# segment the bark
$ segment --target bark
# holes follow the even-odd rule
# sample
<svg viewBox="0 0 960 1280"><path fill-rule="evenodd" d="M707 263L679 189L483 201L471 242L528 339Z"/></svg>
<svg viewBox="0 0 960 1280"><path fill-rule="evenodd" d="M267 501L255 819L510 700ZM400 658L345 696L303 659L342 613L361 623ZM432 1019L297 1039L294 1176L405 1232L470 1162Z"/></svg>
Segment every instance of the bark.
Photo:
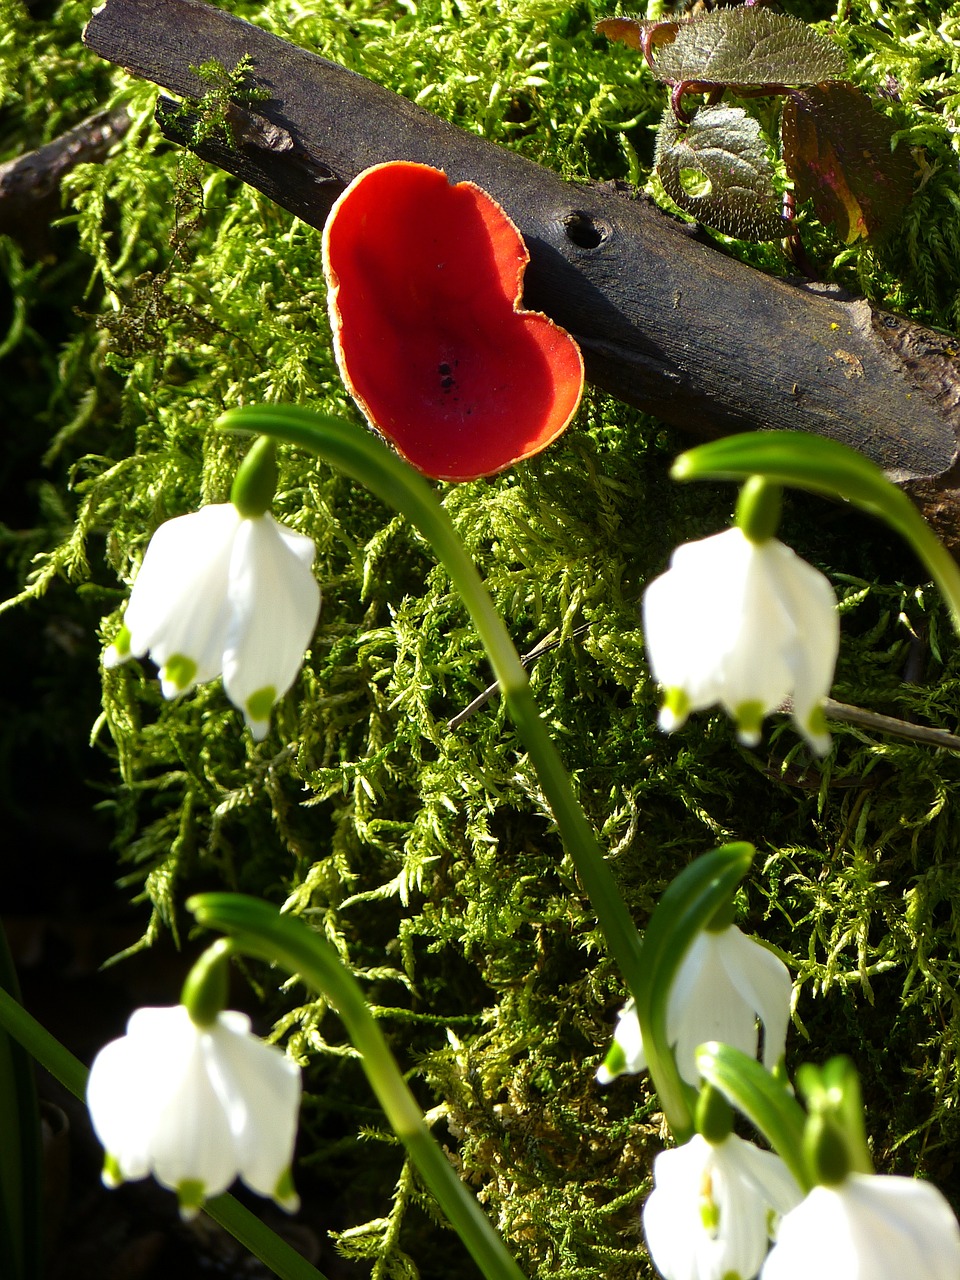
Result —
<svg viewBox="0 0 960 1280"><path fill-rule="evenodd" d="M0 234L10 235L33 257L43 257L52 252L51 222L61 214L60 184L63 177L78 163L103 161L112 146L127 132L130 120L124 107L110 111L98 112L43 146L0 165Z"/></svg>
<svg viewBox="0 0 960 1280"><path fill-rule="evenodd" d="M550 170L445 122L360 76L197 0L107 0L88 23L84 41L97 54L195 104L209 88L193 68L210 59L232 70L245 55L252 61L250 83L267 96L229 108L232 137L192 144L194 116L166 101L157 110L164 131L319 229L342 188L367 166L398 158L443 168L451 181L472 180L494 195L517 224L531 253L523 300L572 332L581 345L591 382L701 439L743 429L801 429L842 440L876 461L908 489L954 551L960 550L960 467L956 464L960 429L960 364L951 338L834 291L764 275L716 250L646 200L632 198L614 184L582 185L565 182Z"/></svg>

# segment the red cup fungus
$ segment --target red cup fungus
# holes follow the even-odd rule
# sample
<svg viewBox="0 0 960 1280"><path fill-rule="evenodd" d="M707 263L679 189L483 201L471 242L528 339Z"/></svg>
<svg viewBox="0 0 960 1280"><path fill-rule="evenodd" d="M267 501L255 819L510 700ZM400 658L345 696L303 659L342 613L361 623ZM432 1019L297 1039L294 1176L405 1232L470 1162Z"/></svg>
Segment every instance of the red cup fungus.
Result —
<svg viewBox="0 0 960 1280"><path fill-rule="evenodd" d="M418 163L399 161L377 165L361 173L335 202L323 234L323 257L337 360L345 384L372 425L418 470L435 479L464 481L494 474L544 449L564 431L577 409L583 389L583 361L575 340L545 315L521 308L522 280L530 258L518 229L497 202L473 182L450 183L443 171Z"/></svg>

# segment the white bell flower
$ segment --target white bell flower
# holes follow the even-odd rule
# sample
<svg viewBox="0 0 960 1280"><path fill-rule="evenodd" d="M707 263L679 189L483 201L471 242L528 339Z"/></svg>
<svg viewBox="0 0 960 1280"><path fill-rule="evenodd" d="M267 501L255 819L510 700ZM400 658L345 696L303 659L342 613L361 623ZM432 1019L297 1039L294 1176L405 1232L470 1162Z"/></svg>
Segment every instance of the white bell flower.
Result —
<svg viewBox="0 0 960 1280"><path fill-rule="evenodd" d="M818 1185L781 1222L775 1245L762 1270L762 1280L906 1280L956 1280L960 1273L960 1225L944 1196L932 1184L906 1177L851 1173L837 1186Z"/></svg>
<svg viewBox="0 0 960 1280"><path fill-rule="evenodd" d="M163 693L169 699L221 674L228 697L243 713L254 737L261 740L268 732L271 707L292 687L320 614L320 591L311 569L316 549L312 540L281 525L268 513L244 518L232 503L210 505L162 524L150 541L134 584L119 637L103 654L107 668L148 652L159 667Z"/></svg>
<svg viewBox="0 0 960 1280"><path fill-rule="evenodd" d="M784 1054L793 985L787 968L777 956L733 925L719 931L702 930L684 956L667 1000L667 1040L674 1049L680 1077L696 1087L701 1082L694 1055L698 1045L713 1040L733 1046L755 1058L759 1045L758 1019L763 1028L763 1065L770 1071ZM619 1074L643 1072L647 1065L636 1008L630 1000L619 1015L612 1049L596 1074L600 1083L608 1083Z"/></svg>
<svg viewBox="0 0 960 1280"><path fill-rule="evenodd" d="M126 1035L106 1045L94 1059L87 1086L87 1102L95 1132L106 1151L103 1179L108 1187L153 1174L162 1185L177 1192L183 1217L193 1216L206 1199L222 1193L238 1175L248 1187L294 1213L299 1205L290 1174L301 1090L300 1069L279 1050L250 1034L250 1019L240 1012L222 1011L210 1025L196 1025L183 1005L171 1007L138 1009L129 1019Z"/></svg>
<svg viewBox="0 0 960 1280"><path fill-rule="evenodd" d="M643 1226L651 1259L665 1280L752 1280L762 1265L779 1217L800 1203L802 1193L781 1158L762 1150L732 1134L715 1146L698 1134L681 1147L662 1152L653 1160L654 1189L643 1207Z"/></svg>
<svg viewBox="0 0 960 1280"><path fill-rule="evenodd" d="M679 727L691 712L719 704L736 720L741 741L754 746L759 740L762 718L792 697L794 722L816 752L824 754L831 745L821 704L830 692L839 644L839 622L836 598L830 583L823 575L775 538L752 542L737 526L699 541L684 544L674 552L669 570L647 586L643 603L644 632L652 673L666 691L659 724L668 731Z"/></svg>

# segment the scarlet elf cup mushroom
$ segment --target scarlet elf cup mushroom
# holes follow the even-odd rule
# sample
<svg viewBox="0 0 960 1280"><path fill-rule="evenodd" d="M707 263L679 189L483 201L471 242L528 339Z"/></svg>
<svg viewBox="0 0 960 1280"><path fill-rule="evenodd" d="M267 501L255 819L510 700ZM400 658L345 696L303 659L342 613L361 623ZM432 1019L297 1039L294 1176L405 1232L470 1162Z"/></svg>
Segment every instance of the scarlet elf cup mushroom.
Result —
<svg viewBox="0 0 960 1280"><path fill-rule="evenodd" d="M368 419L419 471L435 479L464 481L494 474L550 445L570 423L583 393L583 361L575 340L545 315L521 308L522 283L529 256L519 231L498 203L473 182L450 183L443 171L418 163L398 161L377 165L358 175L333 206L323 236L323 257L336 355L344 383Z"/></svg>

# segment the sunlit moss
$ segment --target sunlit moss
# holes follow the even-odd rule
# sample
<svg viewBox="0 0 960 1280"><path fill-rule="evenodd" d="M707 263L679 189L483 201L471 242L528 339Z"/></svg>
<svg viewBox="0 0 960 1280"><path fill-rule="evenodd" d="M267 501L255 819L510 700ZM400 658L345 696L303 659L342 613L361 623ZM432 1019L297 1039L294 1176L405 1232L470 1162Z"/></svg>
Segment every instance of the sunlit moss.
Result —
<svg viewBox="0 0 960 1280"><path fill-rule="evenodd" d="M313 651L264 744L253 745L217 682L166 705L147 665L105 672L97 745L113 760L118 863L131 899L142 895L145 942L185 926L182 901L195 884L243 889L310 915L360 975L441 1136L529 1271L572 1278L646 1276L637 1218L660 1121L642 1082L627 1077L601 1092L592 1079L623 993L531 769L496 697L454 731L447 722L489 684L487 660L430 549L362 489L293 450L283 452L275 514L316 540L324 604ZM799 980L797 1053L849 1052L862 1067L880 1167L931 1174L960 1202L948 1150L960 1138L958 821L952 805L960 758L839 725L833 754L818 765L786 722L776 722L759 752L745 752L722 717L697 714L674 738L660 735L638 622L643 583L664 567L674 544L718 530L732 514L733 490L676 488L666 474L682 437L594 392L565 437L545 454L496 479L440 489L523 653L554 632L557 643L530 663L534 690L639 924L677 868L723 838L752 839L761 851L740 921L779 948ZM126 590L151 534L164 519L226 497L244 443L211 430L222 408L260 400L293 400L357 419L331 358L318 235L252 190L164 144L151 120L156 91L98 63L77 42L86 11L70 3L44 24L23 17L0 49L7 118L3 155L38 144L110 99L128 101L135 123L105 165L81 167L67 181L59 260L33 264L11 243L1 247L17 303L4 367L25 444L38 447L31 521L3 536L4 557L26 582L39 627L45 587L75 600L90 669L119 626ZM592 8L545 3L276 3L227 7L422 102L429 109L581 179L639 174L664 98L633 53L594 36ZM374 1275L444 1276L459 1253L383 1128L336 1016L296 988L279 992L266 970L253 975L270 1013L313 1069L304 1118L308 1170L332 1194L350 1186L341 1250L374 1263ZM845 602L836 697L921 722L953 728L960 689L956 644L937 601L882 529L810 499L788 504L786 531L798 549L831 572ZM919 316L945 320L956 310L955 164L949 167L957 42L931 35L957 18L908 1L895 15L856 6L841 31L865 77L899 76L909 145L922 135L932 172L894 245L839 264Z"/></svg>

